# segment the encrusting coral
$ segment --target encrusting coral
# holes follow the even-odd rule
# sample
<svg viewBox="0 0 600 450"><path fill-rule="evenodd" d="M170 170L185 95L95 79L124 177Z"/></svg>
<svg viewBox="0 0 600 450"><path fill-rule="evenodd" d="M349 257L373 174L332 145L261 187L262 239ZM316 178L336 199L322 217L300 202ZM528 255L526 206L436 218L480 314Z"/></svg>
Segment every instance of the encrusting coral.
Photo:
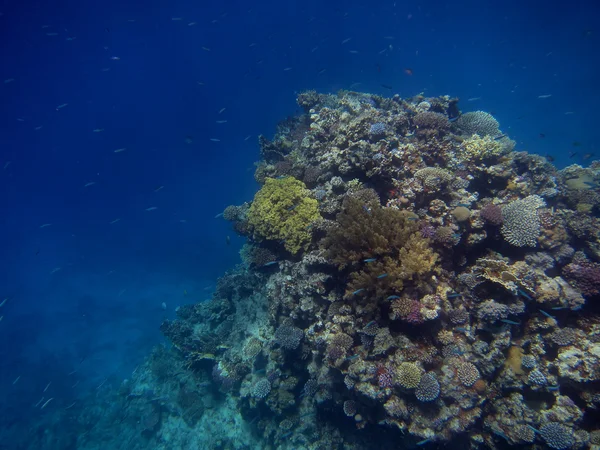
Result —
<svg viewBox="0 0 600 450"><path fill-rule="evenodd" d="M212 377L214 387L235 404L265 448L375 448L425 446L478 449L530 444L537 448L576 449L598 441L597 419L600 406L600 319L597 308L600 292L599 162L557 170L543 157L513 151L514 142L502 134L494 117L482 111L460 114L458 100L448 97L385 98L346 90L331 96L310 91L299 95L298 102L306 113L282 125L273 140L260 137L262 159L254 176L262 186L251 203L227 208L224 215L249 242L243 253L246 264L222 277L210 303L181 307L177 319L162 324L191 377ZM375 427L389 428L374 441L371 436Z"/></svg>

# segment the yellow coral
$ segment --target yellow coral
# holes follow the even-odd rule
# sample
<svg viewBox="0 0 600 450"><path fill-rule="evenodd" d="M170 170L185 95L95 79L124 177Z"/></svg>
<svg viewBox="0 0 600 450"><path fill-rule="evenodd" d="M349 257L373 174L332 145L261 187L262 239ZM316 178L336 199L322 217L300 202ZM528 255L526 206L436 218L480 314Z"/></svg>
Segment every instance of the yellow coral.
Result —
<svg viewBox="0 0 600 450"><path fill-rule="evenodd" d="M304 183L292 177L288 177L280 179L267 178L264 185L257 193L248 211L248 222L253 230L254 237L258 239L264 239L283 240L285 248L293 254L297 253L300 249L306 249L311 241L310 224L320 218L317 200L310 198L309 193Z"/></svg>
<svg viewBox="0 0 600 450"><path fill-rule="evenodd" d="M412 279L413 275L421 275L433 270L438 259L438 254L433 251L429 245L429 239L422 238L420 234L416 233L410 236L404 247L400 249L399 253L400 265L400 270L404 279Z"/></svg>
<svg viewBox="0 0 600 450"><path fill-rule="evenodd" d="M499 142L488 135L483 138L476 134L471 137L463 141L461 145L461 156L466 159L471 160L479 160L502 155L504 149L500 142Z"/></svg>

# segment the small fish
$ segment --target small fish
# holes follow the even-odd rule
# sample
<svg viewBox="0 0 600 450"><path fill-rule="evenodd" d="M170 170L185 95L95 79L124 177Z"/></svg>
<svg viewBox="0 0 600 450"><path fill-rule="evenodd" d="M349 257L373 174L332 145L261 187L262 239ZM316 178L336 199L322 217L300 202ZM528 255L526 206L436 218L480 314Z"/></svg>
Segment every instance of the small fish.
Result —
<svg viewBox="0 0 600 450"><path fill-rule="evenodd" d="M39 228L44 228L48 227L52 225L51 223L44 223L46 224L42 224Z"/></svg>
<svg viewBox="0 0 600 450"><path fill-rule="evenodd" d="M196 25L196 22L191 22L186 25L188 26L192 26Z"/></svg>
<svg viewBox="0 0 600 450"><path fill-rule="evenodd" d="M354 290L356 291L352 292L352 295L356 295L365 290L363 289L365 288L360 288L362 289Z"/></svg>
<svg viewBox="0 0 600 450"><path fill-rule="evenodd" d="M287 67L282 70L284 71L288 71L292 70L292 67Z"/></svg>
<svg viewBox="0 0 600 450"><path fill-rule="evenodd" d="M38 126L33 129L36 131L38 131L42 129L44 127L42 126Z"/></svg>
<svg viewBox="0 0 600 450"><path fill-rule="evenodd" d="M411 68L405 68L404 71L405 74L409 76L411 76L415 73L414 72Z"/></svg>
<svg viewBox="0 0 600 450"><path fill-rule="evenodd" d="M342 45L347 43L347 42L351 41L352 38L348 38L344 39L341 43Z"/></svg>
<svg viewBox="0 0 600 450"><path fill-rule="evenodd" d="M420 219L417 217L410 217L406 220L414 221L418 221Z"/></svg>
<svg viewBox="0 0 600 450"><path fill-rule="evenodd" d="M93 182L89 182L84 185L84 187L88 187L96 184L96 182L92 181Z"/></svg>
<svg viewBox="0 0 600 450"><path fill-rule="evenodd" d="M213 217L215 218L216 219L223 217L223 213L219 213Z"/></svg>
<svg viewBox="0 0 600 450"><path fill-rule="evenodd" d="M384 84L381 84L382 87L389 90L391 90L394 88L390 85Z"/></svg>
<svg viewBox="0 0 600 450"><path fill-rule="evenodd" d="M179 21L184 20L180 17L172 17L171 20L174 21Z"/></svg>
<svg viewBox="0 0 600 450"><path fill-rule="evenodd" d="M520 325L520 322L514 321L507 319L500 319L501 322L512 325Z"/></svg>
<svg viewBox="0 0 600 450"><path fill-rule="evenodd" d="M528 425L526 426L533 431L535 432L533 433L540 434L540 431L533 427L534 426Z"/></svg>
<svg viewBox="0 0 600 450"><path fill-rule="evenodd" d="M476 101L481 99L481 97L471 97L473 98L468 98L467 101L471 102Z"/></svg>
<svg viewBox="0 0 600 450"><path fill-rule="evenodd" d="M45 34L48 36L58 36L58 33L54 32L50 32Z"/></svg>
<svg viewBox="0 0 600 450"><path fill-rule="evenodd" d="M63 103L65 104L58 105L56 108L57 111L64 108L64 107L68 106L68 103Z"/></svg>
<svg viewBox="0 0 600 450"><path fill-rule="evenodd" d="M44 409L53 399L54 398L51 398L45 402L41 407L40 409Z"/></svg>
<svg viewBox="0 0 600 450"><path fill-rule="evenodd" d="M423 440L416 443L417 446L422 446L432 441L433 440L429 438L424 440Z"/></svg>
<svg viewBox="0 0 600 450"><path fill-rule="evenodd" d="M388 276L388 274L387 273L383 273L383 274L377 276L377 279L382 279Z"/></svg>
<svg viewBox="0 0 600 450"><path fill-rule="evenodd" d="M493 140L497 141L502 139L506 137L506 134L501 134L493 138Z"/></svg>
<svg viewBox="0 0 600 450"><path fill-rule="evenodd" d="M110 224L114 224L120 221L122 219L118 218L116 219L115 219L108 223Z"/></svg>
<svg viewBox="0 0 600 450"><path fill-rule="evenodd" d="M553 95L551 94L544 94L542 95L538 95L537 99L544 99L549 98Z"/></svg>
<svg viewBox="0 0 600 450"><path fill-rule="evenodd" d="M582 156L583 160L587 160L596 155L594 154L596 153L590 152L592 153L587 153Z"/></svg>
<svg viewBox="0 0 600 450"><path fill-rule="evenodd" d="M218 124L222 124L227 123L227 120L217 120L216 123Z"/></svg>
<svg viewBox="0 0 600 450"><path fill-rule="evenodd" d="M318 75L320 75L326 72L326 69L324 68L318 71Z"/></svg>
<svg viewBox="0 0 600 450"><path fill-rule="evenodd" d="M4 305L8 300L10 298L6 298L0 303L0 307L4 306Z"/></svg>
<svg viewBox="0 0 600 450"><path fill-rule="evenodd" d="M13 78L7 78L9 79L5 79L4 82L6 84L10 83L16 80Z"/></svg>
<svg viewBox="0 0 600 450"><path fill-rule="evenodd" d="M450 293L452 294L447 294L447 298L455 298L462 297L462 294L458 293Z"/></svg>
<svg viewBox="0 0 600 450"><path fill-rule="evenodd" d="M365 325L365 329L366 328L376 323L376 322L377 321L373 320L371 321Z"/></svg>
<svg viewBox="0 0 600 450"><path fill-rule="evenodd" d="M350 50L349 53L353 54L357 54L360 53L356 50Z"/></svg>
<svg viewBox="0 0 600 450"><path fill-rule="evenodd" d="M154 192L158 192L164 188L164 185L160 185L162 186L158 186L155 190L154 188Z"/></svg>
<svg viewBox="0 0 600 450"><path fill-rule="evenodd" d="M369 263L373 262L377 260L377 258L366 258L368 259L364 259L363 262L368 263Z"/></svg>
<svg viewBox="0 0 600 450"><path fill-rule="evenodd" d="M155 206L151 206L153 207L146 208L146 211L153 211L158 209L159 208Z"/></svg>
<svg viewBox="0 0 600 450"><path fill-rule="evenodd" d="M555 310L564 310L569 308L562 306L560 307L553 307L550 309Z"/></svg>
<svg viewBox="0 0 600 450"><path fill-rule="evenodd" d="M598 183L590 181L583 181L583 185L584 184L590 187L597 187L598 185Z"/></svg>
<svg viewBox="0 0 600 450"><path fill-rule="evenodd" d="M539 133L539 137L541 138L545 138L546 137L545 133Z"/></svg>
<svg viewBox="0 0 600 450"><path fill-rule="evenodd" d="M51 274L53 274L61 270L61 267L57 267L53 269L50 273Z"/></svg>
<svg viewBox="0 0 600 450"><path fill-rule="evenodd" d="M202 46L204 47L200 47L205 51L206 51L210 52L211 50L212 49Z"/></svg>
<svg viewBox="0 0 600 450"><path fill-rule="evenodd" d="M19 375L13 382L12 384L15 385L19 380L21 376Z"/></svg>
<svg viewBox="0 0 600 450"><path fill-rule="evenodd" d="M365 205L363 205L363 207L364 211L365 211L370 214L371 213L371 209Z"/></svg>
<svg viewBox="0 0 600 450"><path fill-rule="evenodd" d="M11 162L12 161L9 161L5 163L3 167L4 171L5 170L10 166Z"/></svg>
<svg viewBox="0 0 600 450"><path fill-rule="evenodd" d="M121 58L117 56L113 56L109 58L114 61L119 61Z"/></svg>
<svg viewBox="0 0 600 450"><path fill-rule="evenodd" d="M349 360L353 360L358 358L360 356L357 354L350 356L345 359Z"/></svg>
<svg viewBox="0 0 600 450"><path fill-rule="evenodd" d="M569 152L569 158L571 159L577 155L578 155L578 152Z"/></svg>
<svg viewBox="0 0 600 450"><path fill-rule="evenodd" d="M521 289L519 289L517 293L528 300L532 300L532 297L523 290Z"/></svg>
<svg viewBox="0 0 600 450"><path fill-rule="evenodd" d="M249 135L243 139L245 140L243 141L246 141L250 139L251 137L251 135Z"/></svg>
<svg viewBox="0 0 600 450"><path fill-rule="evenodd" d="M210 141L215 142L220 142L220 139L216 138L210 138Z"/></svg>
<svg viewBox="0 0 600 450"><path fill-rule="evenodd" d="M92 132L97 133L102 132L105 130L102 128L97 128L92 130L94 131Z"/></svg>
<svg viewBox="0 0 600 450"><path fill-rule="evenodd" d="M114 149L114 153L120 153L125 151L127 149L125 148L120 148L115 150Z"/></svg>
<svg viewBox="0 0 600 450"><path fill-rule="evenodd" d="M547 312L541 309L539 311L545 316L554 320L556 320L556 317L553 316Z"/></svg>
<svg viewBox="0 0 600 450"><path fill-rule="evenodd" d="M468 333L469 332L466 328L462 327L456 327L455 330L465 333Z"/></svg>
<svg viewBox="0 0 600 450"><path fill-rule="evenodd" d="M288 208L287 207L287 211L292 211L299 205L293 205Z"/></svg>
<svg viewBox="0 0 600 450"><path fill-rule="evenodd" d="M397 295L391 295L389 296L388 296L386 300L389 300L397 299L401 298Z"/></svg>
<svg viewBox="0 0 600 450"><path fill-rule="evenodd" d="M274 265L278 263L278 261L271 261L266 263L262 266L264 267L268 267Z"/></svg>
<svg viewBox="0 0 600 450"><path fill-rule="evenodd" d="M560 386L556 385L558 386L548 386L548 388L547 389L551 391L556 391L560 390Z"/></svg>
<svg viewBox="0 0 600 450"><path fill-rule="evenodd" d="M460 203L456 206L470 208L470 205L465 203Z"/></svg>

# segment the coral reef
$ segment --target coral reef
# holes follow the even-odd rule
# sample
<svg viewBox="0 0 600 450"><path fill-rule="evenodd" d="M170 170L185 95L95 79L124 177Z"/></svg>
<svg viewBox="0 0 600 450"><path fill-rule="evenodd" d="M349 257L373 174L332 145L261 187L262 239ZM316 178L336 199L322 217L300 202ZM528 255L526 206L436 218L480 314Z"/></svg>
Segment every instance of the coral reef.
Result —
<svg viewBox="0 0 600 450"><path fill-rule="evenodd" d="M527 444L535 448L574 449L599 444L600 379L600 246L599 193L600 164L556 170L544 157L513 151L514 142L500 132L498 121L483 111L460 114L457 99L442 97L387 98L346 91L331 96L309 91L297 97L304 114L284 122L272 140L260 137L261 157L254 176L262 186L251 203L226 208L224 216L249 241L241 252L245 264L222 277L210 302L179 308L178 318L162 325L189 379L211 380L213 389L234 405L264 448L391 448L425 446L441 448L498 449ZM148 427L160 427L160 420L148 410ZM385 428L374 440L373 431Z"/></svg>

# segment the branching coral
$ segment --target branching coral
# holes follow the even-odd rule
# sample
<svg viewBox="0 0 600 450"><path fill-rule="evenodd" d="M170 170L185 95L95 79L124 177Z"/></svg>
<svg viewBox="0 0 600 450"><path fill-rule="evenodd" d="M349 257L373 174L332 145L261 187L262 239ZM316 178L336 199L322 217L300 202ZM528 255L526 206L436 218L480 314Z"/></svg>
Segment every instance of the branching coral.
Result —
<svg viewBox="0 0 600 450"><path fill-rule="evenodd" d="M374 202L364 203L355 198L349 197L344 200L343 211L336 217L337 226L330 231L322 244L332 262L342 269L350 264L372 258L381 257L394 254L408 242L410 236L418 231L418 225L413 221L409 220L410 214L391 208L383 208Z"/></svg>

